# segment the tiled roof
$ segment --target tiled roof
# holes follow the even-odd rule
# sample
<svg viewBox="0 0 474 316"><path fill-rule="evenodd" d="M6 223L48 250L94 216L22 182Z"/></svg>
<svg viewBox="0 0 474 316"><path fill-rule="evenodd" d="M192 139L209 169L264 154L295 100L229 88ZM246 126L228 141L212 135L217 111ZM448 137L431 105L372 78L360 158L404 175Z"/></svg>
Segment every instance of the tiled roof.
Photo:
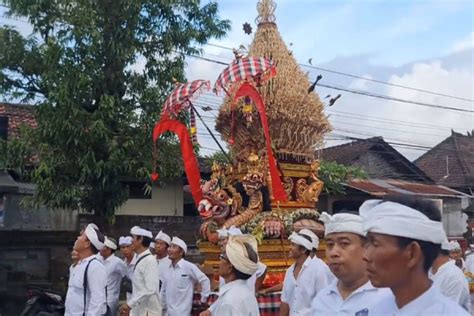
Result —
<svg viewBox="0 0 474 316"><path fill-rule="evenodd" d="M474 188L474 137L472 134L464 135L458 133L452 132L452 135L447 138L420 157L415 162L416 165L438 183L446 186L458 188Z"/></svg>
<svg viewBox="0 0 474 316"><path fill-rule="evenodd" d="M374 138L363 139L340 145L322 149L320 159L327 161L333 161L343 165L360 167L368 171L371 177L380 178L398 178L417 181L421 181L427 183L433 183L433 181L421 170L390 145L381 137L372 137ZM370 152L375 157L385 163L382 164L376 164L366 157Z"/></svg>
<svg viewBox="0 0 474 316"><path fill-rule="evenodd" d="M376 137L363 140L359 140L344 144L332 147L324 148L321 153L321 159L328 161L334 161L340 164L349 165L355 160L368 151L375 145L381 141L383 141L383 137Z"/></svg>
<svg viewBox="0 0 474 316"><path fill-rule="evenodd" d="M366 180L354 180L348 181L345 185L354 189L376 196L404 194L409 194L430 197L468 197L468 195L441 185L427 184L416 183L416 182L387 179L370 179Z"/></svg>
<svg viewBox="0 0 474 316"><path fill-rule="evenodd" d="M23 123L31 127L37 127L37 122L35 118L35 107L31 105L18 104L4 103L0 103L0 116L8 117L8 137L18 137L20 132L20 128Z"/></svg>

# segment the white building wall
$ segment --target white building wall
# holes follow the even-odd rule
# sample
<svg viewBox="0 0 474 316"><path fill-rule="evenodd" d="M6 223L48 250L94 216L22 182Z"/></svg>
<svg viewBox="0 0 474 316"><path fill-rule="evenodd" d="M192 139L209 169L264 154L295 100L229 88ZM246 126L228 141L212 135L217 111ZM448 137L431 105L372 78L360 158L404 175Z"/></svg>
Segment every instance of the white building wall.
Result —
<svg viewBox="0 0 474 316"><path fill-rule="evenodd" d="M151 199L129 199L122 207L117 210L116 215L130 215L153 216L183 216L183 185L181 181L177 181L173 182L166 182L163 186L159 187L155 185L153 186Z"/></svg>

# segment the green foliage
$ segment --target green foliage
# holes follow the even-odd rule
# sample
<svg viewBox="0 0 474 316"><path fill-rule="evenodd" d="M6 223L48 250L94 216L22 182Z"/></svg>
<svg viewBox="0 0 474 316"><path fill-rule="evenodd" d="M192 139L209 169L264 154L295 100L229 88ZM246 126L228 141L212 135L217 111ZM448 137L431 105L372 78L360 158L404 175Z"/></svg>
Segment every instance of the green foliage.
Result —
<svg viewBox="0 0 474 316"><path fill-rule="evenodd" d="M28 18L34 29L34 34L26 39L14 29L6 27L0 28L0 94L14 100L36 103L38 127L28 132L28 138L10 141L6 150L11 157L4 159L6 164L20 168L25 165L13 159L16 151L28 149L37 159L38 165L30 177L38 185L34 203L69 209L82 208L110 218L127 197L127 188L119 181L122 176L147 178L152 167L152 148L151 133L155 122L159 119L160 107L173 86L172 77L184 82L184 55L200 53L199 45L206 43L209 39L222 37L229 28L229 21L219 19L217 4L212 2L200 7L199 1L125 0L107 0L81 1L59 0L46 1L24 0L4 0L12 15ZM179 175L182 171L179 148L174 138L168 137L158 142L159 156L159 172L162 178Z"/></svg>
<svg viewBox="0 0 474 316"><path fill-rule="evenodd" d="M229 160L227 159L231 158L229 153L226 154L229 156L227 156L221 151L216 151L210 155L205 156L205 158L209 160L212 165L213 160L214 161L215 161L222 164L229 164Z"/></svg>
<svg viewBox="0 0 474 316"><path fill-rule="evenodd" d="M324 192L331 194L345 194L343 183L351 179L366 179L368 176L366 172L362 169L357 167L347 166L333 162L329 162L323 160L320 165L320 169L319 171L318 178L324 182Z"/></svg>

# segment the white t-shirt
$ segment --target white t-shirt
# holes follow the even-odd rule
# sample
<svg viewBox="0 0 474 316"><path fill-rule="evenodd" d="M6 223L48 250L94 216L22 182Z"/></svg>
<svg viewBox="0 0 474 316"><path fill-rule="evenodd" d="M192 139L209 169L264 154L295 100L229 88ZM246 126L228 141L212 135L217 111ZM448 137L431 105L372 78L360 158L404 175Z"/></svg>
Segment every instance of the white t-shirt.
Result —
<svg viewBox="0 0 474 316"><path fill-rule="evenodd" d="M474 273L474 253L472 253L466 256L465 265L465 270L464 272Z"/></svg>
<svg viewBox="0 0 474 316"><path fill-rule="evenodd" d="M317 293L330 284L327 276L321 266L316 264L309 256L304 263L296 279L294 275L295 264L292 264L287 270L285 276L281 298L281 301L287 303L290 308L290 316L297 315L309 315L311 308L311 303Z"/></svg>
<svg viewBox="0 0 474 316"><path fill-rule="evenodd" d="M235 280L223 286L220 290L219 298L212 306L212 315L221 316L260 316L259 307L256 298L248 289L248 283L244 280Z"/></svg>
<svg viewBox="0 0 474 316"><path fill-rule="evenodd" d="M89 262L90 262L86 278L87 276L86 304L85 309L86 315L103 315L106 311L106 299L105 295L106 281L107 274L104 265L97 258L95 254L78 262L76 266L70 269L70 274L65 302L65 316L82 316L84 312L84 284L85 270Z"/></svg>
<svg viewBox="0 0 474 316"><path fill-rule="evenodd" d="M394 296L389 288L374 288L370 281L369 281L357 289L344 299L341 296L337 287L338 280L336 279L327 287L320 291L312 301L311 310L311 315L332 316L344 316L365 315L372 315L372 306L384 298Z"/></svg>
<svg viewBox="0 0 474 316"><path fill-rule="evenodd" d="M317 265L321 272L325 274L327 278L327 283L330 284L337 279L330 269L328 265L321 259L316 256L315 255L312 259L315 265Z"/></svg>
<svg viewBox="0 0 474 316"><path fill-rule="evenodd" d="M251 292L255 295L255 285L258 278L262 276L265 272L267 268L268 267L264 264L260 262L258 262L258 266L257 271L253 274L252 274L250 278L246 280L248 286ZM224 278L220 276L219 279L219 289L223 288L225 284L225 282Z"/></svg>
<svg viewBox="0 0 474 316"><path fill-rule="evenodd" d="M101 255L101 259L107 273L107 290L106 295L107 301L107 305L111 308L112 312L116 312L118 308L119 297L122 278L127 274L127 269L125 263L120 259L113 254L105 259Z"/></svg>
<svg viewBox="0 0 474 316"><path fill-rule="evenodd" d="M194 286L198 283L200 284L202 289L201 296L201 302L206 302L208 297L210 294L210 282L206 275L194 264L181 258L174 266L171 264L168 270L168 275L164 278L163 291L163 295L167 309L167 316L179 316L190 315L192 309Z"/></svg>
<svg viewBox="0 0 474 316"><path fill-rule="evenodd" d="M426 292L400 309L396 306L395 296L387 297L378 302L373 308L373 315L378 316L384 316L388 315L395 316L443 316L469 316L470 314L453 301L442 294L436 286L431 286Z"/></svg>
<svg viewBox="0 0 474 316"><path fill-rule="evenodd" d="M132 283L133 287L133 292L130 299L127 299L127 303L131 308L130 316L140 316L144 315L153 316L160 316L162 312L162 307L158 293L159 283L159 271L158 264L155 258L148 249L138 255L134 270Z"/></svg>
<svg viewBox="0 0 474 316"><path fill-rule="evenodd" d="M470 312L471 310L471 301L470 296L469 285L466 278L464 274L459 267L455 265L455 260L450 260L438 268L437 273L433 275L430 268L429 274L429 278L433 280L433 284L439 288L442 294L451 299L458 304L467 311Z"/></svg>

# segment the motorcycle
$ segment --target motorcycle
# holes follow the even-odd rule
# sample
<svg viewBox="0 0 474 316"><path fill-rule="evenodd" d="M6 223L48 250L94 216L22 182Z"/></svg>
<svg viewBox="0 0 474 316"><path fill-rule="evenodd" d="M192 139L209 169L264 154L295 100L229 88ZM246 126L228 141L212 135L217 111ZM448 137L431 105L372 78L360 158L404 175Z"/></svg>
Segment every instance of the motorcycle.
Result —
<svg viewBox="0 0 474 316"><path fill-rule="evenodd" d="M27 301L23 310L20 316L59 316L64 315L65 309L63 297L59 294L49 290L36 287L29 287L27 291Z"/></svg>

